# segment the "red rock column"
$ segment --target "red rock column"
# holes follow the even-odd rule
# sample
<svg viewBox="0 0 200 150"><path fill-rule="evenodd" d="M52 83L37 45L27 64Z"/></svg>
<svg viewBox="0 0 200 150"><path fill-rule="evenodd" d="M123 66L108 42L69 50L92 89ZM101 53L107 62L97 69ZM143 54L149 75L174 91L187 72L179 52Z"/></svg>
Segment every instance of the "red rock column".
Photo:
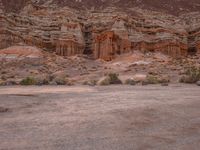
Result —
<svg viewBox="0 0 200 150"><path fill-rule="evenodd" d="M94 46L94 57L95 59L99 58L99 53L100 45L99 41L95 39Z"/></svg>

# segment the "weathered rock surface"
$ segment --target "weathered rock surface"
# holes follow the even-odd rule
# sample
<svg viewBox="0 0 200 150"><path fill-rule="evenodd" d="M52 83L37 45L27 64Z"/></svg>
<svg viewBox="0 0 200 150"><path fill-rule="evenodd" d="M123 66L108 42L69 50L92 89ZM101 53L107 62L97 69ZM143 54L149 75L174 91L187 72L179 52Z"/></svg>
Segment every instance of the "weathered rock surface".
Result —
<svg viewBox="0 0 200 150"><path fill-rule="evenodd" d="M56 5L61 7L66 6L68 6L72 8L77 9L88 10L86 9L100 10L109 7L114 7L123 9L127 9L135 7L138 7L143 9L154 10L168 13L173 14L177 14L194 11L199 11L200 9L200 1L198 0L189 0L191 1L185 0L172 0L168 1L162 0L150 0L152 1L146 0L1 0L5 6L5 10L8 12L9 11L17 12L30 2L36 5L45 6L51 5Z"/></svg>
<svg viewBox="0 0 200 150"><path fill-rule="evenodd" d="M10 0L0 0L0 50L15 45L22 45L35 46L44 50L52 52L62 56L72 56L78 54L88 54L97 59L111 60L118 55L125 53L133 52L137 50L144 52L160 52L167 54L176 58L185 56L191 54L200 53L200 13L198 12L184 14L177 16L165 13L168 7L168 5L161 7L162 1L157 1L148 3L144 0L133 5L131 1L127 0L126 7L125 6L124 1L89 1L58 1L54 0L50 1L33 1L26 0L22 2L19 0L19 6L14 6L14 2ZM196 11L200 6L198 1L193 0L194 2L189 2L181 3L182 7L178 6L178 13L182 12L181 8L187 10L186 12ZM170 6L174 6L173 10L177 9L173 4L179 4L179 1L165 2ZM19 14L11 12L11 10L16 11L18 10ZM95 6L100 6L100 8L94 10ZM151 11L156 9L161 12ZM193 8L188 4L194 4ZM79 11L75 8L82 8ZM120 9L122 8L127 8L124 10ZM146 10L140 8L146 8ZM141 4L145 5L142 7Z"/></svg>
<svg viewBox="0 0 200 150"><path fill-rule="evenodd" d="M1 58L4 59L17 59L30 58L35 59L42 58L43 56L43 55L42 51L34 47L26 46L14 46L4 49L0 50L0 60Z"/></svg>

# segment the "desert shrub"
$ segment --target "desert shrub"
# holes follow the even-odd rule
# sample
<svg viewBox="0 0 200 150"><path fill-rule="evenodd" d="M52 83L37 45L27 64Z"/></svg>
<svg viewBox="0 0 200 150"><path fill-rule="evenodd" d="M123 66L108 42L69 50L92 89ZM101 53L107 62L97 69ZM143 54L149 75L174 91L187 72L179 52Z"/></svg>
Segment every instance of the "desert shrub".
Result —
<svg viewBox="0 0 200 150"><path fill-rule="evenodd" d="M119 78L118 76L120 76L118 74L114 73L109 73L104 79L100 81L99 85L103 85L118 84L122 84L122 82Z"/></svg>
<svg viewBox="0 0 200 150"><path fill-rule="evenodd" d="M90 83L92 85L96 85L97 84L97 80L91 80Z"/></svg>
<svg viewBox="0 0 200 150"><path fill-rule="evenodd" d="M26 77L25 79L21 80L20 84L23 85L35 85L36 84L36 80L32 77Z"/></svg>
<svg viewBox="0 0 200 150"><path fill-rule="evenodd" d="M109 74L108 75L108 76L110 84L122 84L122 82L119 78L119 75L115 73L111 73Z"/></svg>
<svg viewBox="0 0 200 150"><path fill-rule="evenodd" d="M195 68L194 66L189 68L185 71L185 75L181 77L179 81L182 83L195 83L200 80L200 68L196 67Z"/></svg>
<svg viewBox="0 0 200 150"><path fill-rule="evenodd" d="M106 86L106 85L110 85L110 79L107 77L105 78L99 82L99 85Z"/></svg>
<svg viewBox="0 0 200 150"><path fill-rule="evenodd" d="M162 86L168 86L170 84L166 83L161 83Z"/></svg>
<svg viewBox="0 0 200 150"><path fill-rule="evenodd" d="M125 84L130 85L136 85L137 82L135 80L131 79L127 79L125 82Z"/></svg>
<svg viewBox="0 0 200 150"><path fill-rule="evenodd" d="M73 85L73 82L65 78L60 78L56 77L58 78L52 79L54 80L50 82L50 84L55 85L66 85L70 86Z"/></svg>
<svg viewBox="0 0 200 150"><path fill-rule="evenodd" d="M159 82L159 80L157 76L149 75L148 76L147 74L146 83L151 84L158 84Z"/></svg>
<svg viewBox="0 0 200 150"><path fill-rule="evenodd" d="M90 84L89 83L89 81L85 81L81 84L86 85Z"/></svg>
<svg viewBox="0 0 200 150"><path fill-rule="evenodd" d="M168 77L159 76L151 75L147 75L147 77L143 84L143 85L150 84L158 84L169 83L170 81Z"/></svg>
<svg viewBox="0 0 200 150"><path fill-rule="evenodd" d="M74 83L72 80L66 79L65 80L65 85L71 86L75 84Z"/></svg>
<svg viewBox="0 0 200 150"><path fill-rule="evenodd" d="M167 85L164 83L169 83L170 81L169 77L160 77L159 79L159 83L164 84L162 85Z"/></svg>
<svg viewBox="0 0 200 150"><path fill-rule="evenodd" d="M37 85L48 85L50 81L47 79L38 79L36 82Z"/></svg>
<svg viewBox="0 0 200 150"><path fill-rule="evenodd" d="M181 76L179 80L180 83L189 83L190 78L189 80L188 76L184 75L185 76Z"/></svg>
<svg viewBox="0 0 200 150"><path fill-rule="evenodd" d="M66 84L66 80L62 78L55 78L53 81L58 85L65 85Z"/></svg>

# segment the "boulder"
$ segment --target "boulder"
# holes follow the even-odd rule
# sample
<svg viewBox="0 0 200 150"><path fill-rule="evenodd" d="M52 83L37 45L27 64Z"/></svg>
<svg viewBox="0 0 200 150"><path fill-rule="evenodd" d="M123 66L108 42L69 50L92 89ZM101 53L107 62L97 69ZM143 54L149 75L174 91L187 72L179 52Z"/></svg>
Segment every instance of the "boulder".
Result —
<svg viewBox="0 0 200 150"><path fill-rule="evenodd" d="M200 86L200 82L199 80L196 84L199 86Z"/></svg>

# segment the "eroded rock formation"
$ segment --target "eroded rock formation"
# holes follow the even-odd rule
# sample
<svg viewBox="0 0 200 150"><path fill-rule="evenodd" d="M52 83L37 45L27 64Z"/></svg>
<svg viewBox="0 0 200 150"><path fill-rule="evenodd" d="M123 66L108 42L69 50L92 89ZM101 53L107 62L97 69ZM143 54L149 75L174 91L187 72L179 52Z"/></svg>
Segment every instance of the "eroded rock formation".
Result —
<svg viewBox="0 0 200 150"><path fill-rule="evenodd" d="M117 35L116 35L114 31L106 31L108 32L104 32L99 35L96 36L93 44L94 46L93 50L94 52L94 57L97 58L101 58L105 60L111 60L116 56L114 55L119 55L125 53L131 52L132 48L131 46L131 42L127 39L122 39Z"/></svg>
<svg viewBox="0 0 200 150"><path fill-rule="evenodd" d="M66 56L70 56L78 54L82 54L84 49L84 41L82 32L80 24L76 23L63 23L61 27L61 31L59 36L57 40L55 40L56 49L56 53L59 55Z"/></svg>
<svg viewBox="0 0 200 150"><path fill-rule="evenodd" d="M87 54L92 56L97 59L112 60L117 55L125 53L133 53L137 50L138 51L147 52L151 51L164 53L174 57L181 57L191 53L191 54L200 53L200 12L190 13L178 16L175 16L148 10L144 10L139 8L127 9L125 12L117 7L104 7L100 10L87 9L78 10L71 7L58 7L58 4L53 1L27 1L22 8L19 15L15 13L10 13L8 9L10 5L10 3L0 0L0 49L6 48L15 45L23 45L34 46L64 56L70 56L78 54Z"/></svg>

